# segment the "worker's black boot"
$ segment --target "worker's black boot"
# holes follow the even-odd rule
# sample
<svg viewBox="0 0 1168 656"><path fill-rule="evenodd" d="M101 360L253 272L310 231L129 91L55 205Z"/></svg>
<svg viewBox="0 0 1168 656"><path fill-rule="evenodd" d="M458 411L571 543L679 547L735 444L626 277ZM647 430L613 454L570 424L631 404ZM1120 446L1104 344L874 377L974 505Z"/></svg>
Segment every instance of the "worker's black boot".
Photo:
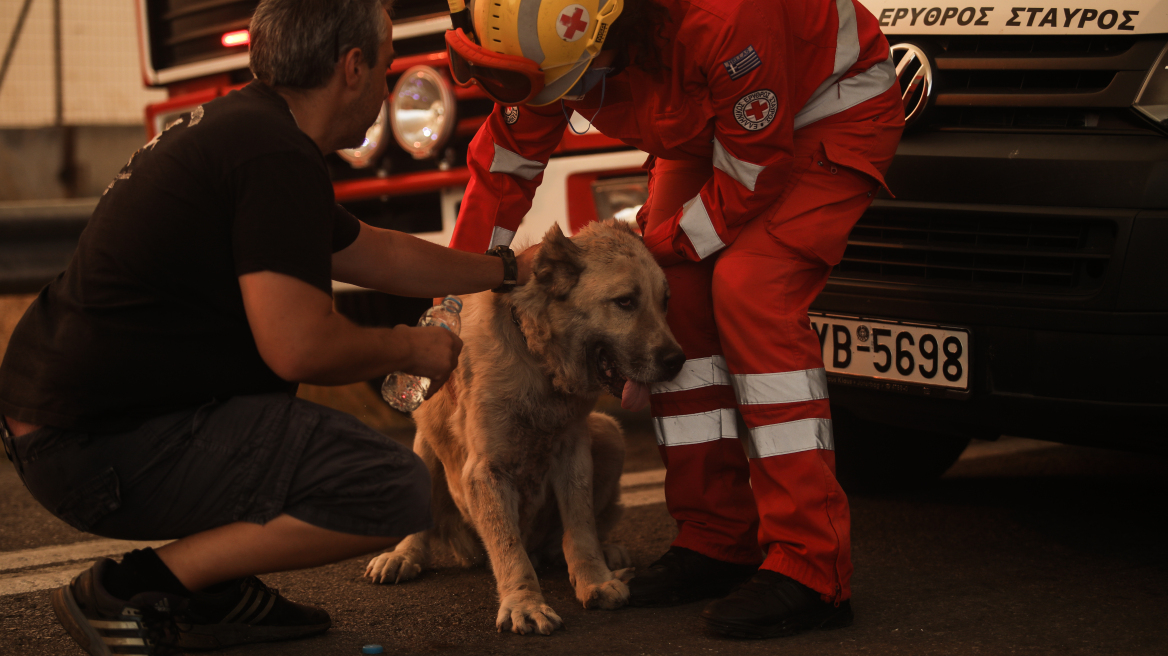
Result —
<svg viewBox="0 0 1168 656"><path fill-rule="evenodd" d="M630 595L630 605L640 607L674 606L725 595L738 584L746 580L758 570L756 566L731 563L715 559L685 548L675 546L670 549L644 572L638 572L629 583Z"/></svg>
<svg viewBox="0 0 1168 656"><path fill-rule="evenodd" d="M793 579L773 571L759 570L749 581L739 586L727 597L709 604L701 614L705 625L714 632L732 637L749 638L767 638L791 635L813 628L841 628L852 624L853 614L848 599L837 604L821 600L820 594Z"/></svg>

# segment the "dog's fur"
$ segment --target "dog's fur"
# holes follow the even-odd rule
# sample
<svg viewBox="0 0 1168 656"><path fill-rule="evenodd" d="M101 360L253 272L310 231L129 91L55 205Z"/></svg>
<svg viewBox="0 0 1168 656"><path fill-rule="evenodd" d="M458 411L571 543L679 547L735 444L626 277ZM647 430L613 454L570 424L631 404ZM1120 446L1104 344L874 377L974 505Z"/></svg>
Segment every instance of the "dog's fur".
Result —
<svg viewBox="0 0 1168 656"><path fill-rule="evenodd" d="M533 263L532 281L508 294L484 293L466 297L462 314L464 347L457 367L446 385L414 413L418 429L414 448L428 466L432 479L434 529L407 537L394 550L375 557L365 573L378 583L414 579L427 564L431 540L446 544L465 566L482 562L484 548L496 579L500 603L496 624L501 631L550 633L563 623L542 597L532 561L564 556L577 598L588 608L617 608L628 602L629 556L622 547L601 543L620 515L620 479L624 455L623 435L615 419L592 410L603 387L619 396L626 378L645 383L669 380L677 374L685 359L665 320L668 289L664 274L628 224L612 221L592 224L570 240L556 227L548 232Z"/></svg>

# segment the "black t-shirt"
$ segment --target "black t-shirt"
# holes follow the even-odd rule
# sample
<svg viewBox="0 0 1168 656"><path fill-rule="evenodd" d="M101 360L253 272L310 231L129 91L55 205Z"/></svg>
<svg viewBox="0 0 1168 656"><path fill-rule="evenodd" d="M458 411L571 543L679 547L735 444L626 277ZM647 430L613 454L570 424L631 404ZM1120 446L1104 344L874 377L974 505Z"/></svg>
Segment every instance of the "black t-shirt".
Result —
<svg viewBox="0 0 1168 656"><path fill-rule="evenodd" d="M23 422L99 432L129 429L154 416L236 395L296 390L294 385L279 378L261 359L246 317L237 276L261 270L291 275L331 294L331 255L355 241L361 224L336 204L324 158L313 141L299 129L285 101L271 89L255 82L186 114L135 153L101 198L67 269L42 291L15 329L0 369L0 412Z"/></svg>

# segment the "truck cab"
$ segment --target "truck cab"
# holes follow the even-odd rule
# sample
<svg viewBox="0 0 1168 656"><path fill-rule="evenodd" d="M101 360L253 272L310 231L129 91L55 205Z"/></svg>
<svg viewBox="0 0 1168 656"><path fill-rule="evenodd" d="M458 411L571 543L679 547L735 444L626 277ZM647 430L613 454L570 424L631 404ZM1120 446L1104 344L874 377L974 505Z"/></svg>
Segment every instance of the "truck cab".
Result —
<svg viewBox="0 0 1168 656"><path fill-rule="evenodd" d="M811 310L828 374L841 478L860 486L898 484L939 476L972 438L994 439L1001 434L1104 447L1165 452L1168 442L1161 432L1168 421L1168 268L1160 261L1168 243L1168 0L1101 0L1089 6L1016 7L1005 4L948 7L891 0L861 0L878 19L892 46L907 116L906 130L886 180L896 197L881 193L852 231L846 253ZM494 106L476 87L460 88L450 80L443 36L451 24L444 0L397 0L394 13L396 60L386 74L392 93L362 147L327 156L338 201L369 224L410 232L439 244L448 244L466 181L466 146ZM178 115L248 82L246 30L257 0L138 0L144 83L169 89L168 100L145 108L150 136ZM569 235L597 218L629 217L647 196L642 154L600 134L574 115L514 243L533 243L555 222ZM337 285L337 308L362 323L411 323L428 303Z"/></svg>

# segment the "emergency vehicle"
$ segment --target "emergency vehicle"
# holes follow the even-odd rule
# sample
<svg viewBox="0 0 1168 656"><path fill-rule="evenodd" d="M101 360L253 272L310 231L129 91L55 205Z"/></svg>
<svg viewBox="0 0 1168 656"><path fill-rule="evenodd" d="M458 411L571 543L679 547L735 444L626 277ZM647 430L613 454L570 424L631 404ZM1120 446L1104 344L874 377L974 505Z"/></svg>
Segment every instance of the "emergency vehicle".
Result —
<svg viewBox="0 0 1168 656"><path fill-rule="evenodd" d="M813 307L812 327L820 336L829 381L841 479L854 484L902 483L940 475L972 439L1011 435L1098 446L1165 452L1168 406L1168 267L1161 261L1168 242L1168 0L1081 0L1056 6L960 5L863 0L890 40L904 99L908 125L887 180L896 198L881 194L853 231L844 258ZM392 93L361 147L328 155L337 200L365 222L448 244L467 179L466 146L494 105L477 87L461 88L451 82L444 40L450 21L446 0L396 0L393 35L397 57L386 75ZM257 0L137 0L144 83L168 88L169 99L145 108L150 138L173 118L248 82L247 27ZM596 132L578 114L552 160L514 244L533 243L555 222L569 234L597 218L629 218L645 198L644 154ZM427 304L337 285L337 308L362 323L412 323Z"/></svg>

